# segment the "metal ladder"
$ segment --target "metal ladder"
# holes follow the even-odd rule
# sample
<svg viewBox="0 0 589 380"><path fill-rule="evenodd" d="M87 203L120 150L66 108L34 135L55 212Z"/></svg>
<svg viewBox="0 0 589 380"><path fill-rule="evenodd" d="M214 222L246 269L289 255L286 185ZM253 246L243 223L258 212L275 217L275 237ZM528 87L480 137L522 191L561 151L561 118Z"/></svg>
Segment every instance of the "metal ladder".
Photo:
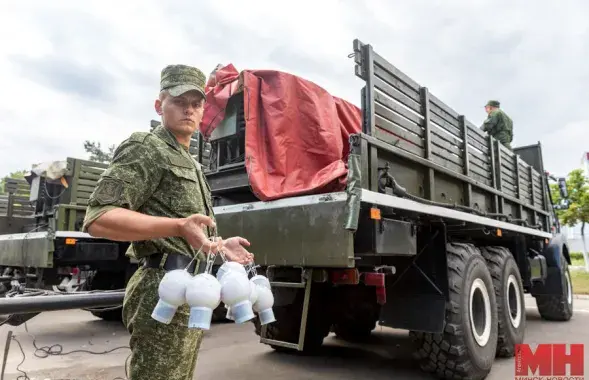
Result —
<svg viewBox="0 0 589 380"><path fill-rule="evenodd" d="M299 334L299 338L298 343L293 343L266 338L267 325L261 326L260 338L260 342L265 344L283 347L303 351L308 312L311 293L311 288L313 277L313 269L305 268L306 269L302 269L301 281L299 282L270 282L271 287L294 288L303 288L305 289Z"/></svg>

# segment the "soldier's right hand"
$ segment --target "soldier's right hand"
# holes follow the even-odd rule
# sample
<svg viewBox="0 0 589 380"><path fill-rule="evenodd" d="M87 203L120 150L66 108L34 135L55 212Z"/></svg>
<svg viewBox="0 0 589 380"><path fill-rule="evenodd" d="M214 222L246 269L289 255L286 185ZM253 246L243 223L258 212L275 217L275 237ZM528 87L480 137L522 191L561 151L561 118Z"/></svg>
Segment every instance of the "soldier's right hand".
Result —
<svg viewBox="0 0 589 380"><path fill-rule="evenodd" d="M207 226L214 228L217 226L210 217L200 214L194 214L181 220L180 225L180 234L194 249L202 249L202 251L208 253L212 250L214 251L218 250L218 243L208 239L203 229Z"/></svg>

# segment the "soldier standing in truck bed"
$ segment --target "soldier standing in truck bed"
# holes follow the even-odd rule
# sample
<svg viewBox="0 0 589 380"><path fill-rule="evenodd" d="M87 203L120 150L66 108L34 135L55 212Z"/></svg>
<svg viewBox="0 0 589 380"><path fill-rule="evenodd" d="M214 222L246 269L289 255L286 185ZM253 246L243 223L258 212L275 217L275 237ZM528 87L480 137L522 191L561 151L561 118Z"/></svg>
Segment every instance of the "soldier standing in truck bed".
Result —
<svg viewBox="0 0 589 380"><path fill-rule="evenodd" d="M513 123L511 119L500 107L500 102L495 100L489 100L484 108L489 117L483 122L482 130L490 134L491 135L509 149L512 150L511 143L513 140Z"/></svg>

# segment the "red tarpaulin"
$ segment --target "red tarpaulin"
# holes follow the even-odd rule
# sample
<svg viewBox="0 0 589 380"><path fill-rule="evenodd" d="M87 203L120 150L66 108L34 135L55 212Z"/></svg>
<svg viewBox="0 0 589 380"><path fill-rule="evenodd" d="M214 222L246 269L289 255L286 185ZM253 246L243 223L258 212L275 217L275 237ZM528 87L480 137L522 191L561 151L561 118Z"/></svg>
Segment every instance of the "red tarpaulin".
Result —
<svg viewBox="0 0 589 380"><path fill-rule="evenodd" d="M312 82L284 72L265 70L246 70L241 73L243 82L244 107L246 123L245 148L245 161L251 187L254 193L260 200L265 201L286 197L344 190L347 173L348 139L350 134L361 132L361 110L353 104L331 95L325 90ZM231 65L218 68L207 84L207 99L200 131L206 140L224 116L224 109L230 96L237 91L240 73Z"/></svg>

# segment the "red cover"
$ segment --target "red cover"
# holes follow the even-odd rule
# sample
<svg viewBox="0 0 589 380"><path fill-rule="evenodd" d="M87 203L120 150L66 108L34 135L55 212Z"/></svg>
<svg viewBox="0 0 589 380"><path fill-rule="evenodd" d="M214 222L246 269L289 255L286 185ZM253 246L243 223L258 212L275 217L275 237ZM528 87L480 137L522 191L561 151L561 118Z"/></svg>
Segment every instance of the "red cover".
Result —
<svg viewBox="0 0 589 380"><path fill-rule="evenodd" d="M265 201L287 197L344 190L347 173L348 139L350 134L361 132L361 110L353 104L331 95L325 90L312 82L284 72L265 70L246 70L241 73L243 84L244 107L246 122L245 152L246 166L252 190L260 200ZM224 116L223 111L228 99L237 90L240 73L231 65L220 68L212 74L207 85L207 100L201 125L201 132L206 140Z"/></svg>

